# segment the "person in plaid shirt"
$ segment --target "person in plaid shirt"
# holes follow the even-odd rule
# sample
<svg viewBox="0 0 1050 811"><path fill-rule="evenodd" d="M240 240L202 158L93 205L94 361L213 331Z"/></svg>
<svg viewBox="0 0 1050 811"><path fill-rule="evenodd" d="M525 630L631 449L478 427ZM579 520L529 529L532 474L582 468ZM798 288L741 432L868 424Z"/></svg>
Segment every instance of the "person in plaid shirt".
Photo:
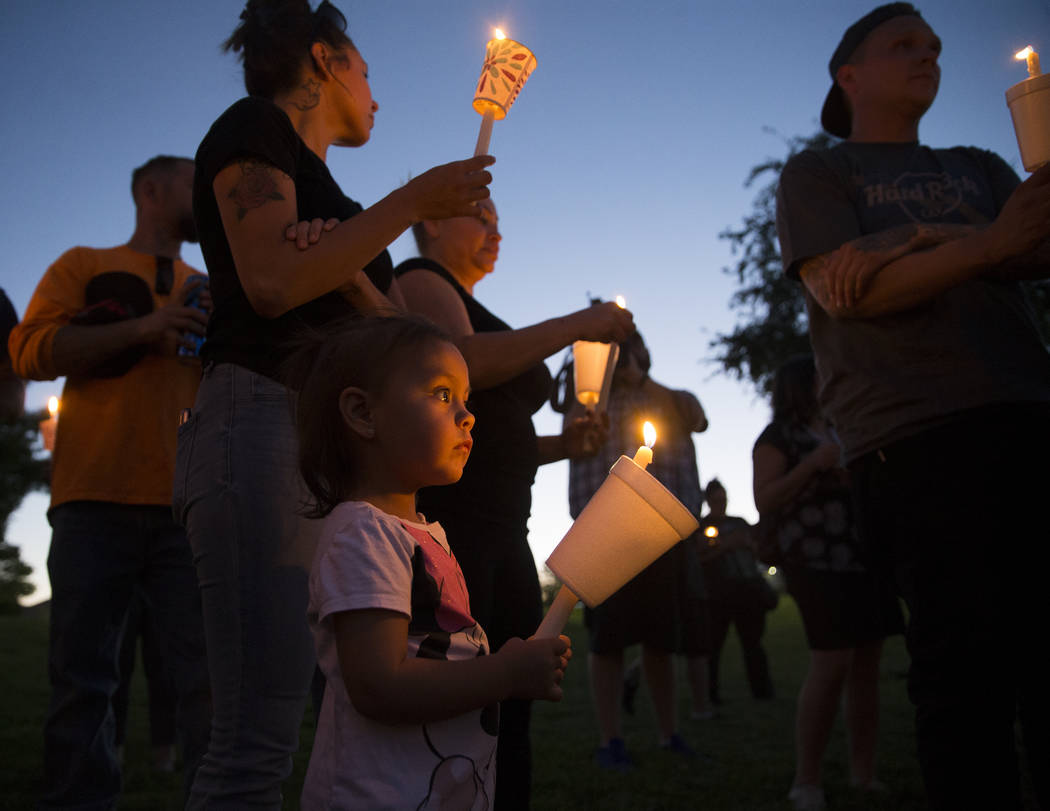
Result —
<svg viewBox="0 0 1050 811"><path fill-rule="evenodd" d="M706 644L700 618L695 615L699 600L685 600L693 545L678 544L595 610L584 612L589 634L589 671L599 729L598 766L616 771L627 771L634 765L624 746L620 714L623 686L625 647L639 643L643 645L643 667L657 713L661 748L687 756L695 754L676 731L673 663L672 653L683 652L689 659L691 677L706 670ZM642 424L649 419L657 429L659 448L648 470L699 518L703 501L691 433L707 429L707 420L700 402L689 392L670 389L649 378L650 355L640 334L636 333L622 344L607 408L609 439L594 457L570 460L569 492L570 514L576 519L620 455L632 453L642 441ZM566 422L578 416L583 407L577 404L566 413Z"/></svg>

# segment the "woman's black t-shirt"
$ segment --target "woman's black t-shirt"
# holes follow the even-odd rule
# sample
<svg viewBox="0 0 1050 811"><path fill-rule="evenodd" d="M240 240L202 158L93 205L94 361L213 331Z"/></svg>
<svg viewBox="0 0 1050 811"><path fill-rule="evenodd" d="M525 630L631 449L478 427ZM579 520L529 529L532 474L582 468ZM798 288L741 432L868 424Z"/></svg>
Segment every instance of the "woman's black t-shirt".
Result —
<svg viewBox="0 0 1050 811"><path fill-rule="evenodd" d="M480 516L524 533L531 506L531 490L538 464L538 444L531 417L547 400L552 382L547 365L539 363L512 379L492 388L472 391L467 406L477 419L472 434L474 445L460 481L448 486L424 488L418 496L418 508L429 520L439 520L449 513ZM465 305L471 325L476 333L510 330L510 326L494 315L469 294L443 266L431 260L416 257L401 263L394 272L398 275L421 269L435 273L451 284Z"/></svg>
<svg viewBox="0 0 1050 811"><path fill-rule="evenodd" d="M335 218L345 220L363 210L361 205L344 195L325 164L299 137L285 112L267 99L249 97L236 102L217 119L197 150L193 195L193 209L202 253L208 270L214 307L201 353L203 362L234 363L278 380L280 365L287 355L289 341L303 325L318 326L354 312L352 305L339 293L327 293L274 319L260 317L249 303L236 270L212 187L215 175L235 161L248 158L267 162L291 177L295 185L298 221ZM388 291L392 277L392 260L384 250L363 269L379 290Z"/></svg>

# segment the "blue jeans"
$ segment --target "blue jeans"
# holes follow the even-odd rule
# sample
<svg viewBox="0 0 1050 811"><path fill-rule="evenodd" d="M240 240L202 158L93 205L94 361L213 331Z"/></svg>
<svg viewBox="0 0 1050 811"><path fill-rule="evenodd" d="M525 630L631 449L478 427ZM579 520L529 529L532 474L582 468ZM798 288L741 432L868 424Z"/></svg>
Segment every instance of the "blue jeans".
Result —
<svg viewBox="0 0 1050 811"><path fill-rule="evenodd" d="M161 643L178 695L177 722L184 740L184 763L188 782L206 747L209 731L210 707L199 597L189 550L183 530L172 523L170 508L95 502L68 502L49 511L53 532L48 562L51 589L49 668L51 699L45 730L45 792L41 808L107 809L113 807L122 786L114 741L115 724L112 700L120 681L118 657L129 607L137 585L155 616Z"/></svg>
<svg viewBox="0 0 1050 811"><path fill-rule="evenodd" d="M210 742L190 795L189 808L281 808L280 783L289 776L315 660L313 644L306 619L308 574L320 522L303 520L297 513L306 495L297 469L297 445L288 390L269 379L230 363L206 367L191 418L179 429L174 498L175 516L186 528L197 566L207 642L214 709Z"/></svg>

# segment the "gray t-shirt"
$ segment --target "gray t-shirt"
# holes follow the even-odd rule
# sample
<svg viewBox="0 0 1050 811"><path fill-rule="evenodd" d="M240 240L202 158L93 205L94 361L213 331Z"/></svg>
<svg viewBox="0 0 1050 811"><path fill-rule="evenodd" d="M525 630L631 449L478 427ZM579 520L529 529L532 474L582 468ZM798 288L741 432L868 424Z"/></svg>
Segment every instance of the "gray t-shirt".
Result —
<svg viewBox="0 0 1050 811"><path fill-rule="evenodd" d="M961 411L996 403L1050 402L1050 361L1024 289L1021 283L982 278L965 282L910 310L866 319L832 319L806 291L811 337L821 384L820 401L842 440L848 460L948 421ZM785 271L797 279L800 264L861 236L912 223L977 225L993 221L1019 180L1007 164L994 153L974 148L933 149L917 144L842 144L827 150L803 152L791 159L783 170L778 191L777 223Z"/></svg>

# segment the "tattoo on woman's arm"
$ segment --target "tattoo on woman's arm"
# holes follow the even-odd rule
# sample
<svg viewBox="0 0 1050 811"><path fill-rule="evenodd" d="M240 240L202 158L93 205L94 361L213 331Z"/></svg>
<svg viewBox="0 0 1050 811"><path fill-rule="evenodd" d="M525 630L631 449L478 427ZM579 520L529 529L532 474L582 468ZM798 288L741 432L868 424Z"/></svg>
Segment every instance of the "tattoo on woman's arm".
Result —
<svg viewBox="0 0 1050 811"><path fill-rule="evenodd" d="M237 217L240 222L249 210L258 208L271 201L284 201L284 197L280 192L273 174L276 169L268 163L250 159L243 159L238 162L241 172L241 176L227 197L237 205Z"/></svg>

